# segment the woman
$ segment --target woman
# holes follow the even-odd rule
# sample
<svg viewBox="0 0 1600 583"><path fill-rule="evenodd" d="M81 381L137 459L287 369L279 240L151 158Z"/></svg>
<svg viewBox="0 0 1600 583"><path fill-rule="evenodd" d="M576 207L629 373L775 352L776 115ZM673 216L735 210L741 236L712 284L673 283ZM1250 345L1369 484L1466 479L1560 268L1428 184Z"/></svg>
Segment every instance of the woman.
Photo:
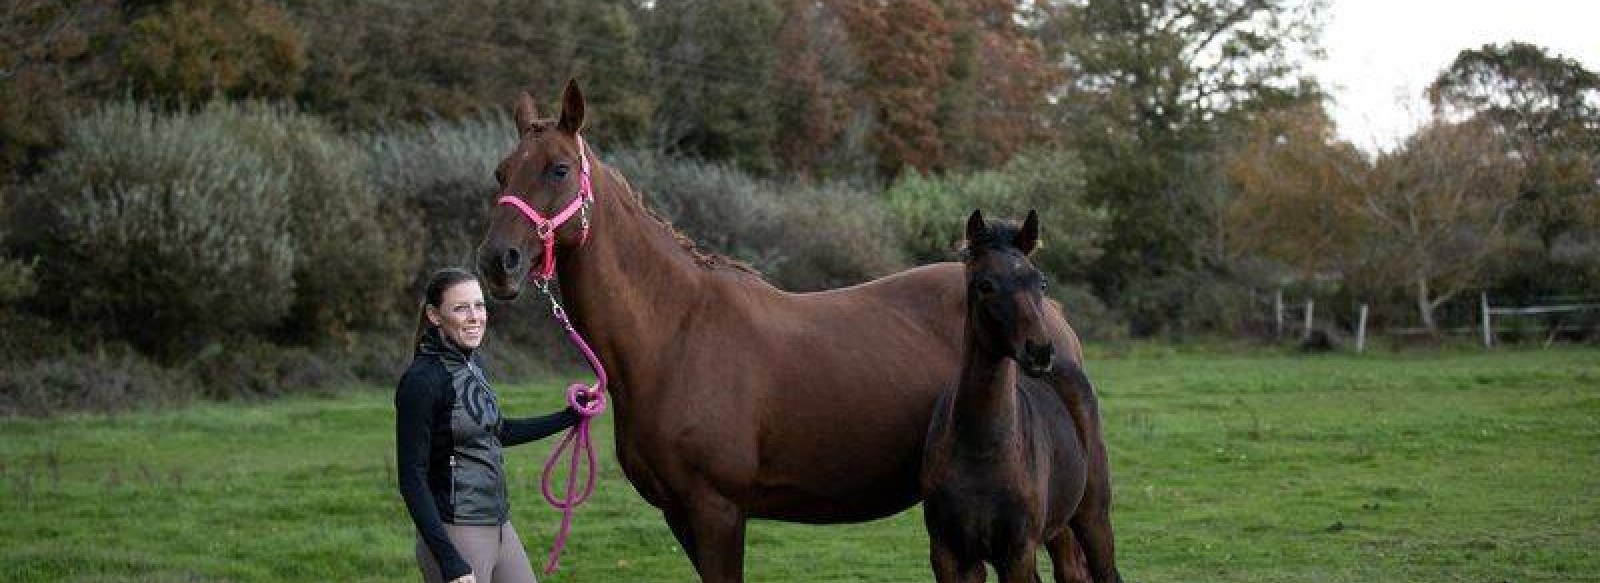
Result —
<svg viewBox="0 0 1600 583"><path fill-rule="evenodd" d="M487 317L484 295L474 273L452 267L434 273L426 287L414 359L397 387L395 398L399 488L418 533L417 558L426 583L535 583L530 562L510 521L501 448L544 438L576 424L580 416L570 408L547 416L524 419L503 418L475 351L483 341Z"/></svg>

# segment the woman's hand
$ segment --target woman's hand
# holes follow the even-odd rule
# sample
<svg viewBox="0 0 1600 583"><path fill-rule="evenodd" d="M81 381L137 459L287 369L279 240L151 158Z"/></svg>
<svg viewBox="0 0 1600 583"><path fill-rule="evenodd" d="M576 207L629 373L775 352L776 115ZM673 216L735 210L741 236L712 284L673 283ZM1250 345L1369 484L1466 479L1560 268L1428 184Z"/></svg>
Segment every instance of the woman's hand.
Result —
<svg viewBox="0 0 1600 583"><path fill-rule="evenodd" d="M477 583L475 577L471 572L467 574L452 580L448 583Z"/></svg>

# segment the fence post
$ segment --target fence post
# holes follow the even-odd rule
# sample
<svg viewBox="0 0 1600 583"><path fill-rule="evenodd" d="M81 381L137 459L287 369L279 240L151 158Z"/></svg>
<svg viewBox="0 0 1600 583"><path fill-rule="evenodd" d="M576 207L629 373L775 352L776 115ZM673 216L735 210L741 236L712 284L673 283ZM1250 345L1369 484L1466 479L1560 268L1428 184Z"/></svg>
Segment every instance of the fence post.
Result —
<svg viewBox="0 0 1600 583"><path fill-rule="evenodd" d="M1365 302L1359 305L1359 312L1357 325L1356 344L1356 349L1359 354L1364 352L1365 341L1367 326L1368 306Z"/></svg>
<svg viewBox="0 0 1600 583"><path fill-rule="evenodd" d="M1280 288L1275 291L1274 300L1275 326L1275 335L1277 339L1282 340L1284 329L1284 313L1283 292Z"/></svg>
<svg viewBox="0 0 1600 583"><path fill-rule="evenodd" d="M1480 292L1480 297L1482 337L1485 348L1492 348L1493 344L1493 337L1490 308L1486 292Z"/></svg>
<svg viewBox="0 0 1600 583"><path fill-rule="evenodd" d="M1304 323L1304 329L1302 337L1302 341L1310 338L1313 324L1314 299L1307 299L1305 308Z"/></svg>

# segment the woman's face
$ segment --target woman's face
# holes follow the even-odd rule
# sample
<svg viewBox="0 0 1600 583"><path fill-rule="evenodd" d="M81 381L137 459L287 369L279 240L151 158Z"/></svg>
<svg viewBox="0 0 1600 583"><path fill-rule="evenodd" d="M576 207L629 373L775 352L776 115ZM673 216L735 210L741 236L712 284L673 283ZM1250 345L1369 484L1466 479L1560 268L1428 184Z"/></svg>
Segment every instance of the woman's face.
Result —
<svg viewBox="0 0 1600 583"><path fill-rule="evenodd" d="M430 321L441 329L444 335L459 347L466 349L476 349L482 342L486 327L487 315L485 300L479 281L469 280L455 284L445 290L439 306L428 306L427 313Z"/></svg>

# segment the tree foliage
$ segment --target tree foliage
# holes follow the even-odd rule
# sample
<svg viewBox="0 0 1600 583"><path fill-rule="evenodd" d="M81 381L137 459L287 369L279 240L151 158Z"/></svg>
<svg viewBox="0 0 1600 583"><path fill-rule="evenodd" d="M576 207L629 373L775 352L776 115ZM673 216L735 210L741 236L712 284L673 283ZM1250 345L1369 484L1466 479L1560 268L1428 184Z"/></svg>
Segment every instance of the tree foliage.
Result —
<svg viewBox="0 0 1600 583"><path fill-rule="evenodd" d="M1040 33L1052 58L1067 63L1067 84L1061 88L1062 122L1087 163L1089 195L1110 209L1113 235L1098 270L1097 287L1107 296L1117 296L1134 282L1185 272L1202 266L1187 236L1187 218L1201 214L1202 195L1189 189L1195 154L1210 150L1229 120L1319 97L1315 85L1298 70L1295 54L1315 51L1315 21L1321 2L1293 3L1282 0L1088 0L1081 2L1048 2ZM1182 306L1150 305L1131 314L1138 332L1151 333Z"/></svg>
<svg viewBox="0 0 1600 583"><path fill-rule="evenodd" d="M265 0L173 0L131 21L127 46L122 50L122 61L137 95L147 98L175 99L198 104L212 97L247 97L270 98L291 96L298 89L307 60L301 33L278 3Z"/></svg>

